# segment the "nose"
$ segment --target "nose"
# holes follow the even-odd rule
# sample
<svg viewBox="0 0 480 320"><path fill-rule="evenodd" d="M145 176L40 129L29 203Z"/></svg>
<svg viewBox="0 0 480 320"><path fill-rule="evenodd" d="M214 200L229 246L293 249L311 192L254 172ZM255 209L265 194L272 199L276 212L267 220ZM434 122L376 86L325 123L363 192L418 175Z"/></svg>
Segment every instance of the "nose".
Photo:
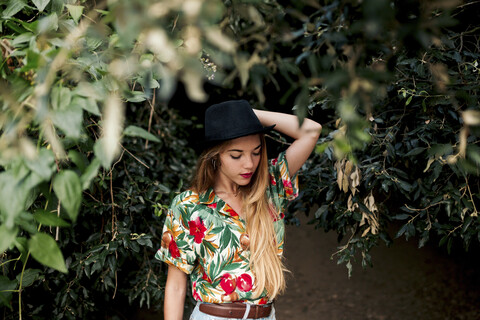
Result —
<svg viewBox="0 0 480 320"><path fill-rule="evenodd" d="M254 165L254 161L253 156L249 155L251 156L246 156L245 158L244 167L247 169L251 169L249 170L253 169Z"/></svg>

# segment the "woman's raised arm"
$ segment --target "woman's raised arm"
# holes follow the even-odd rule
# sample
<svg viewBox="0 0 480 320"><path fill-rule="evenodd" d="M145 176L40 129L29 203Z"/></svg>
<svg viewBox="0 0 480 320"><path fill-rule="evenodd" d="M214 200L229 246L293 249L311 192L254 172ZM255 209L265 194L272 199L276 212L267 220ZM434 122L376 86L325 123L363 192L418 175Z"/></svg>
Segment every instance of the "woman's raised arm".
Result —
<svg viewBox="0 0 480 320"><path fill-rule="evenodd" d="M308 158L313 150L319 137L322 127L320 124L310 119L305 118L300 128L297 116L288 114L254 109L255 113L264 127L276 124L275 130L288 136L296 140L287 148L286 155L288 163L290 175L294 175L302 166Z"/></svg>

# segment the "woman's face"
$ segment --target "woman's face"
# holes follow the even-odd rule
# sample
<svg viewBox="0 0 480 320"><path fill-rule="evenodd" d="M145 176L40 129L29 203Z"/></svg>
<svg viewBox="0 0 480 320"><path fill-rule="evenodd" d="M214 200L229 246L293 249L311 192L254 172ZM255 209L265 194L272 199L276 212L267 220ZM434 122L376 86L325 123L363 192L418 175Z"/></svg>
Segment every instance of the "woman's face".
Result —
<svg viewBox="0 0 480 320"><path fill-rule="evenodd" d="M251 135L234 139L228 144L224 151L219 154L220 162L217 179L223 180L223 182L228 183L232 182L240 186L244 186L249 183L259 164L261 156L262 145L259 135Z"/></svg>

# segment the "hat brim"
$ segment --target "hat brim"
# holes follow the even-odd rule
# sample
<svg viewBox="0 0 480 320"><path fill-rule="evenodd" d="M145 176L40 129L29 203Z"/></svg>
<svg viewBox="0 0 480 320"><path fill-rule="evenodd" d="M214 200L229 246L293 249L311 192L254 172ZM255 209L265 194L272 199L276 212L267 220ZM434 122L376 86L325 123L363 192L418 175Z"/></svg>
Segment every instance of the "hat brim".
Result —
<svg viewBox="0 0 480 320"><path fill-rule="evenodd" d="M220 143L238 138L251 135L258 134L264 134L269 132L272 131L276 124L270 126L264 127L260 130L255 130L247 133L239 134L234 134L226 136L222 138L216 139L204 139L203 143L202 143L204 148L212 147Z"/></svg>

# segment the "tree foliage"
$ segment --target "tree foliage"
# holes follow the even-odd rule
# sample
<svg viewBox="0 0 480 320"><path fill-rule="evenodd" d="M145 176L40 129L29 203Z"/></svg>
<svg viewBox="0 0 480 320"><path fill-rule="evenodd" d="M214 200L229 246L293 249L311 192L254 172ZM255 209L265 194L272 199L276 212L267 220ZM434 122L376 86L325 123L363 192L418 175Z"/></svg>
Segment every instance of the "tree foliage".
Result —
<svg viewBox="0 0 480 320"><path fill-rule="evenodd" d="M450 249L458 242L466 249L480 241L478 167L480 163L478 86L480 53L475 2L439 1L336 0L332 1L164 1L118 1L9 0L0 2L0 25L2 56L0 84L0 249L1 255L0 300L6 318L102 318L127 312L128 306L161 306L166 270L152 258L159 243L164 213L174 195L185 187L196 156L195 134L199 120L192 116L204 112L180 107L185 103L201 106L219 98L244 97L257 107L296 112L300 121L308 115L323 123L323 134L301 177L303 189L299 200L292 204L291 211L315 212L311 222L321 228L337 232L342 243L336 253L339 263L345 263L351 273L353 260L360 254L363 266L371 263L369 252L379 241L392 242L386 226L398 226L396 237L417 238L420 247L433 240ZM288 143L283 137L273 138Z"/></svg>

